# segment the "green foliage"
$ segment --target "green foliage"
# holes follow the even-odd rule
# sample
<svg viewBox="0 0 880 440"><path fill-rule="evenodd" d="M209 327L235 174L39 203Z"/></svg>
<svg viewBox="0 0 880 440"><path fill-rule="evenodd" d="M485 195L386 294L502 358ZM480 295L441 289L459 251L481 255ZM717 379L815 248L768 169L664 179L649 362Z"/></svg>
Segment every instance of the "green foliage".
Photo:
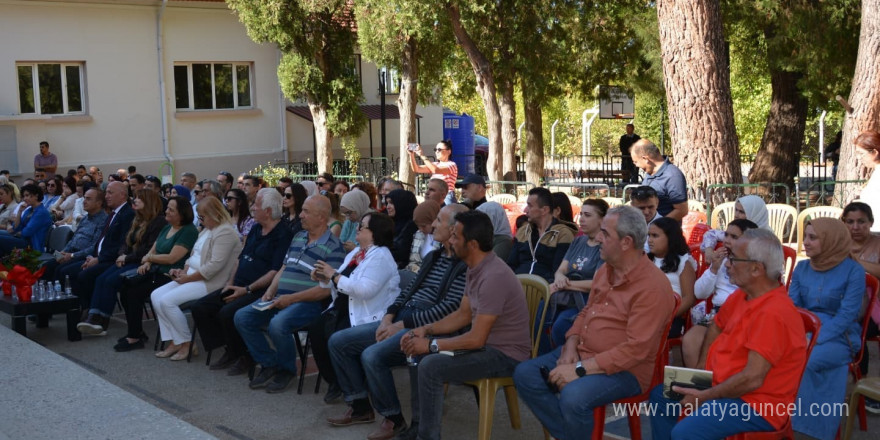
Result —
<svg viewBox="0 0 880 440"><path fill-rule="evenodd" d="M0 262L6 271L10 271L17 265L23 266L32 273L36 272L40 265L39 257L41 256L41 252L32 249L29 247L25 249L15 248L6 255Z"/></svg>
<svg viewBox="0 0 880 440"><path fill-rule="evenodd" d="M345 159L349 162L350 174L357 174L359 161L361 157L360 151L356 143L356 138L352 137L344 137L341 142L345 157Z"/></svg>
<svg viewBox="0 0 880 440"><path fill-rule="evenodd" d="M300 179L295 175L291 175L286 167L284 167L273 165L270 161L265 165L260 165L248 172L249 175L257 176L261 178L267 187L275 187L282 177L290 176L296 180Z"/></svg>

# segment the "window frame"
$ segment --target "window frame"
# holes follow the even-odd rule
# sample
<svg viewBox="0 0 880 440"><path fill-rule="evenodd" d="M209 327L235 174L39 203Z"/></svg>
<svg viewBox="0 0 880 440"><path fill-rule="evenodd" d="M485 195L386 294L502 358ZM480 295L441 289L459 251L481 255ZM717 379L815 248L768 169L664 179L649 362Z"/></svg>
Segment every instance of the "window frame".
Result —
<svg viewBox="0 0 880 440"><path fill-rule="evenodd" d="M382 91L384 95L399 95L402 88L402 84L399 70L397 69L386 66L378 67L378 75L384 79L384 88ZM389 77L397 78L389 84ZM393 87L388 87L393 83Z"/></svg>
<svg viewBox="0 0 880 440"><path fill-rule="evenodd" d="M172 93L175 98L175 111L180 112L202 112L229 111L253 109L257 108L256 102L254 80L255 82L254 65L252 61L178 61L173 63L172 70L173 89ZM200 64L206 64L210 66L211 86L211 96L212 108L195 108L195 98L193 69L193 65L198 65ZM217 108L217 103L215 73L215 65L231 65L233 106L229 108ZM174 71L178 67L186 67L187 75L187 92L189 107L177 107L176 99L177 93L177 84ZM238 86L238 66L246 66L248 69L248 85L250 100L250 105L244 106L239 105Z"/></svg>
<svg viewBox="0 0 880 440"><path fill-rule="evenodd" d="M34 96L34 112L23 112L21 105L22 96L20 87L16 87L16 93L18 100L18 106L19 114L24 115L47 116L66 116L71 115L76 116L88 114L87 97L85 75L85 61L68 61L64 62L58 61L15 61L16 81L18 81L20 67L31 67L31 74L32 88ZM61 79L62 113L42 113L39 78L39 65L59 65ZM79 72L80 96L81 110L77 111L70 111L69 106L67 67L77 67Z"/></svg>

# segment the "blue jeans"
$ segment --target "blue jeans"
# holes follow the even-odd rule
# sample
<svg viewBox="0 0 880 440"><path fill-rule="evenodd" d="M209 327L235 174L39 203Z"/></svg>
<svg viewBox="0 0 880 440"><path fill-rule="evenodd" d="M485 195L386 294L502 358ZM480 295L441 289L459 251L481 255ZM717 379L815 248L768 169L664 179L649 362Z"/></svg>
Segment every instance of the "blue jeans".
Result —
<svg viewBox="0 0 880 440"><path fill-rule="evenodd" d="M651 412L650 422L653 440L681 439L686 440L707 440L722 439L743 432L770 431L774 429L772 425L754 412L750 405L738 398L734 399L729 398L717 399L702 403L694 413L678 421L681 411L681 405L676 401L668 399L663 396L663 386L659 385L652 390L650 398Z"/></svg>
<svg viewBox="0 0 880 440"><path fill-rule="evenodd" d="M120 275L125 272L132 269L136 269L138 265L133 263L119 267L115 265L108 268L95 279L95 287L92 293L90 314L96 314L105 317L111 317L116 304L117 294L122 284Z"/></svg>
<svg viewBox="0 0 880 440"><path fill-rule="evenodd" d="M331 336L329 342L330 357L341 388L348 402L367 397L369 392L374 406L381 415L386 416L402 414L391 369L392 367L405 365L405 357L400 348L401 337L410 330L404 329L382 341L376 342L375 335L380 323L379 321L338 331Z"/></svg>
<svg viewBox="0 0 880 440"><path fill-rule="evenodd" d="M461 355L451 356L440 354L433 354L422 357L417 368L420 422L417 436L421 440L439 440L441 432L444 392L444 384L451 382L458 383L485 378L510 376L518 362L500 351L491 347L486 347L484 351L477 351Z"/></svg>
<svg viewBox="0 0 880 440"><path fill-rule="evenodd" d="M589 438L593 430L593 409L623 398L638 395L642 391L635 376L626 371L610 375L602 374L587 375L569 383L557 394L550 390L540 373L540 367L545 366L551 370L556 367L562 346L547 354L520 364L515 371L513 377L519 395L553 437L562 440Z"/></svg>
<svg viewBox="0 0 880 440"><path fill-rule="evenodd" d="M572 325L574 320L579 312L576 308L567 308L558 312L555 319L552 323L551 336L551 340L553 344L553 347L561 347L565 342L565 335Z"/></svg>
<svg viewBox="0 0 880 440"><path fill-rule="evenodd" d="M283 309L271 309L263 311L257 310L250 306L245 306L237 311L234 318L235 326L245 342L253 359L264 368L279 367L292 373L297 372L296 355L296 347L293 337L293 332L309 324L319 316L323 308L319 302L296 302ZM264 327L273 343L274 351L270 346L264 334Z"/></svg>

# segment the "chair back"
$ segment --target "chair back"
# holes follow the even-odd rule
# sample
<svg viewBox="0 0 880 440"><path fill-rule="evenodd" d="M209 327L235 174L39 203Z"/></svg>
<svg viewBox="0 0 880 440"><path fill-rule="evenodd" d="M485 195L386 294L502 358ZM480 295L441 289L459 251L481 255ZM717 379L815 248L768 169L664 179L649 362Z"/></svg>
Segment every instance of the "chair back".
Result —
<svg viewBox="0 0 880 440"><path fill-rule="evenodd" d="M510 194L496 194L488 198L489 201L494 201L502 205L504 205L516 203L517 200L515 196Z"/></svg>
<svg viewBox="0 0 880 440"><path fill-rule="evenodd" d="M797 262L797 251L793 248L789 246L783 245L782 246L784 256L783 277L786 288L787 290L790 285L794 268Z"/></svg>
<svg viewBox="0 0 880 440"><path fill-rule="evenodd" d="M691 211L701 212L705 214L706 208L704 203L698 200L690 199L688 201L688 210Z"/></svg>
<svg viewBox="0 0 880 440"><path fill-rule="evenodd" d="M531 356L535 357L537 353L541 331L544 325L547 307L550 298L549 285L545 279L539 276L530 274L520 274L516 275L520 282L524 291L529 312L529 328L532 345Z"/></svg>
<svg viewBox="0 0 880 440"><path fill-rule="evenodd" d="M797 217L797 247L797 254L800 255L804 253L803 241L804 233L804 225L807 220L822 217L839 218L842 213L843 209L839 207L829 206L817 206L804 209Z"/></svg>
<svg viewBox="0 0 880 440"><path fill-rule="evenodd" d="M61 225L50 230L47 243L46 252L50 252L62 250L72 238L74 234L72 228L68 225Z"/></svg>
<svg viewBox="0 0 880 440"><path fill-rule="evenodd" d="M684 237L687 242L690 238L695 227L699 224L703 224L707 223L706 215L704 212L694 211L689 211L683 218L681 223L682 225L682 230Z"/></svg>
<svg viewBox="0 0 880 440"><path fill-rule="evenodd" d="M818 317L814 314L805 309L798 308L798 312L800 313L806 333L810 335L806 349L806 359L808 360L815 345L818 338L818 335L822 324ZM803 367L806 368L806 361ZM803 375L803 369L800 374Z"/></svg>
<svg viewBox="0 0 880 440"><path fill-rule="evenodd" d="M662 333L660 342L654 361L654 369L651 382L648 393L655 387L663 382L665 366L668 364L669 352L667 348L667 338L673 322L676 316L675 313L678 309L682 299L677 295L673 295L674 301L674 305L668 321L666 324Z"/></svg>
<svg viewBox="0 0 880 440"><path fill-rule="evenodd" d="M727 203L722 203L713 208L711 213L709 225L714 229L719 229L724 230L729 222L733 220L736 202L725 202Z"/></svg>
<svg viewBox="0 0 880 440"><path fill-rule="evenodd" d="M709 268L709 264L705 261L705 256L701 249L700 244L690 244L689 247L691 255L697 264L696 277L698 278Z"/></svg>
<svg viewBox="0 0 880 440"><path fill-rule="evenodd" d="M770 227L783 244L792 242L792 239L796 224L797 210L795 207L785 204L775 203L766 205L768 213L769 223Z"/></svg>
<svg viewBox="0 0 880 440"><path fill-rule="evenodd" d="M867 330L871 317L871 309L875 302L880 285L880 281L876 278L869 274L866 274L866 291L865 296L866 302L861 315L856 320L860 322L861 328L861 343L859 351L853 360L853 364L858 365L861 361L865 351L865 343Z"/></svg>

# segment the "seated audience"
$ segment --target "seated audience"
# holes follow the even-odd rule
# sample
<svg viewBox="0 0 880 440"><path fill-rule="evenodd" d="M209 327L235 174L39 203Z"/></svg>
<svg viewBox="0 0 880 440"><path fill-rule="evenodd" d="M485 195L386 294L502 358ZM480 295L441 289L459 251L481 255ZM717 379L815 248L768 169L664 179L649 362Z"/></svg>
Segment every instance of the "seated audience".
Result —
<svg viewBox="0 0 880 440"><path fill-rule="evenodd" d="M554 209L552 213L553 217L564 223L574 225L573 221L574 217L570 199L569 199L567 194L560 192L552 193Z"/></svg>
<svg viewBox="0 0 880 440"><path fill-rule="evenodd" d="M309 327L314 359L321 375L330 385L324 402L330 403L341 395L341 390L330 359L328 344L329 338L337 331L378 321L400 292L400 278L390 248L392 241L394 223L388 215L380 213L368 213L362 217L358 234L356 239L359 246L347 254L342 264L335 267L321 260L316 263L313 277L320 282L321 287L330 288L332 300L330 308L325 311Z"/></svg>
<svg viewBox="0 0 880 440"><path fill-rule="evenodd" d="M358 189L364 192L368 197L370 201L369 207L373 210L378 210L378 191L376 186L369 182L363 182L359 182L352 186L352 189Z"/></svg>
<svg viewBox="0 0 880 440"><path fill-rule="evenodd" d="M79 196L77 190L76 181L71 177L64 179L62 185L62 192L58 202L51 211L51 212L56 220L55 225L69 224Z"/></svg>
<svg viewBox="0 0 880 440"><path fill-rule="evenodd" d="M334 181L332 174L325 172L320 174L316 177L315 184L316 184L318 193L325 195L326 192L332 192L332 185Z"/></svg>
<svg viewBox="0 0 880 440"><path fill-rule="evenodd" d="M307 197L310 197L316 195L320 195L320 192L315 181L304 180L299 183L304 187L306 191Z"/></svg>
<svg viewBox="0 0 880 440"><path fill-rule="evenodd" d="M328 220L328 227L333 235L339 238L345 218L340 213L340 200L337 194L330 192L325 195L331 203L331 212L330 217Z"/></svg>
<svg viewBox="0 0 880 440"><path fill-rule="evenodd" d="M403 269L408 262L415 232L417 231L417 227L413 220L413 213L418 203L413 193L402 189L395 189L389 193L385 198L385 212L393 219L394 225L393 245L390 248L399 269Z"/></svg>
<svg viewBox="0 0 880 440"><path fill-rule="evenodd" d="M795 266L788 294L796 306L809 310L818 316L822 323L817 342L810 355L798 392L798 397L804 408L815 407L830 407L844 402L848 375L848 365L861 347L861 336L860 311L865 295L865 269L850 257L852 246L850 236L845 224L838 219L826 218L816 218L805 223L804 240L804 249L809 260L800 262ZM795 431L823 440L833 440L839 427L841 414L832 411L829 415L809 414L796 414L792 416L792 426Z"/></svg>
<svg viewBox="0 0 880 440"><path fill-rule="evenodd" d="M567 333L565 344L547 354L519 364L513 376L519 395L553 437L560 439L587 439L593 432L593 409L619 399L640 394L648 388L651 381L656 353L661 343L662 335L674 312L675 300L666 277L642 252L647 229L642 215L631 207L624 206L610 209L604 217L598 239L603 264L595 273L588 302Z"/></svg>
<svg viewBox="0 0 880 440"><path fill-rule="evenodd" d="M806 361L806 337L802 319L779 280L784 268L783 252L778 238L769 230L752 229L744 232L741 238L733 243L726 263L732 282L739 287L719 311L710 327L696 368L713 371L712 386L704 390L673 386L672 390L685 396L679 404L665 396L663 384L651 391L651 404L656 404L657 411L651 416L652 438L657 440L706 438L721 439L743 432L770 431L783 428L789 413L778 408L788 408L796 402L800 375ZM712 411L704 411L697 407L711 405ZM687 416L679 420L684 411Z"/></svg>
<svg viewBox="0 0 880 440"><path fill-rule="evenodd" d="M138 191L132 203L132 207L135 212L135 217L120 249L114 266L109 267L96 278L87 318L77 325L77 330L84 334L97 335L105 335L114 309L117 301L117 293L121 286L123 274L131 270L136 270L141 261L154 244L160 232L167 222L163 214L162 201L156 193L142 189Z"/></svg>
<svg viewBox="0 0 880 440"><path fill-rule="evenodd" d="M293 236L300 232L303 228L299 217L307 196L305 188L300 183L294 183L284 190L282 204L282 226L289 230Z"/></svg>
<svg viewBox="0 0 880 440"><path fill-rule="evenodd" d="M752 221L760 228L769 230L769 214L763 199L756 195L748 195L736 199L734 210L734 219L747 219Z"/></svg>
<svg viewBox="0 0 880 440"><path fill-rule="evenodd" d="M414 235L412 245L410 251L410 257L406 269L414 273L418 272L423 259L432 251L439 247L439 242L435 241L432 234L433 228L433 224L442 206L433 200L426 200L417 206L413 214L413 222L416 224L417 230Z"/></svg>
<svg viewBox="0 0 880 440"><path fill-rule="evenodd" d="M554 273L561 263L573 239L575 231L552 216L553 202L550 191L542 187L530 189L524 214L528 217L528 223L523 227L518 229L510 255L507 261L508 265L518 274L534 274L542 277L549 282L553 282Z"/></svg>
<svg viewBox="0 0 880 440"><path fill-rule="evenodd" d="M680 299L680 304L675 313L675 318L669 332L669 337L673 338L681 336L684 330L686 315L695 302L694 290L696 263L691 256L689 248L684 238L680 223L672 218L664 217L654 221L649 225L647 239L650 251L648 257L666 276L670 283L673 291Z"/></svg>
<svg viewBox="0 0 880 440"><path fill-rule="evenodd" d="M663 217L657 211L659 203L659 198L655 189L649 186L638 186L631 193L631 198L630 205L639 210L642 214L647 224L651 224L653 221ZM649 251L647 239L644 244L644 251L647 255Z"/></svg>
<svg viewBox="0 0 880 440"><path fill-rule="evenodd" d="M201 298L225 285L234 266L242 246L236 230L227 211L216 197L205 197L199 204L197 213L204 228L195 244L191 255L183 269L172 269L168 271L172 281L152 291L151 299L159 325L162 341L171 341L164 350L156 353L159 358L170 358L175 361L186 359L190 349L191 333L186 317L180 308L181 304ZM197 355L197 350L193 346L193 355Z"/></svg>
<svg viewBox="0 0 880 440"><path fill-rule="evenodd" d="M565 341L565 336L577 315L587 303L596 271L603 263L600 253L600 245L598 238L603 220L609 208L608 203L601 199L584 199L579 219L579 229L582 234L574 239L554 275L554 280L550 287L551 297L545 320L545 327L551 327L551 339L553 347L562 346Z"/></svg>
<svg viewBox="0 0 880 440"><path fill-rule="evenodd" d="M454 228L449 241L455 253L468 266L465 293L458 309L438 321L421 326L408 332L401 340L402 351L409 356L419 356L417 371L418 377L418 401L419 421L417 437L421 439L437 439L441 437L444 390L445 383L457 383L485 378L510 376L517 364L530 357L529 312L522 286L511 269L492 252L493 225L487 215L478 211L456 213ZM460 351L454 356L441 355L440 351ZM458 332L457 336L436 339L434 335L450 335Z"/></svg>
<svg viewBox="0 0 880 440"><path fill-rule="evenodd" d="M263 188L258 192L254 205L254 217L255 223L245 243L233 273L226 285L202 298L191 308L195 324L201 337L204 348L209 351L225 346L225 351L218 361L211 365L210 370L222 370L232 367L227 374L231 376L246 373L254 362L248 353L244 342L235 327L234 318L236 311L251 304L262 296L283 265L293 234L281 224L281 196L275 189ZM238 191L244 197L243 192L234 188L228 192Z"/></svg>
<svg viewBox="0 0 880 440"><path fill-rule="evenodd" d="M133 274L127 275L119 289L120 299L126 315L128 331L124 337L119 339L114 347L117 352L122 352L144 348L144 343L148 338L142 327L143 306L145 301L153 291L171 281L168 275L171 270L183 268L199 235L190 217L192 213L189 199L178 195L169 199L164 215L166 222L149 251L141 259L137 271L137 277Z"/></svg>
<svg viewBox="0 0 880 440"><path fill-rule="evenodd" d="M74 268L80 267L97 243L106 223L108 214L104 210L104 193L93 186L81 198L86 214L81 220L71 239L54 259L45 263L46 269L42 278L49 281L58 280L64 283L63 268L68 265ZM0 195L2 195L2 189L0 189Z"/></svg>
<svg viewBox="0 0 880 440"><path fill-rule="evenodd" d="M449 245L455 213L467 211L466 206L453 204L441 209L432 224L432 234L442 247L429 253L414 280L398 296L388 308L382 320L338 331L330 338L329 347L333 366L346 401L350 407L342 416L327 419L333 426L345 426L374 419L374 406L385 419L379 429L367 437L371 439L390 438L407 430L394 383L391 368L405 364L405 357L400 347L400 340L408 330L437 321L459 308L464 289L467 265L457 258ZM417 371L413 368L410 372L411 398L417 408L418 390ZM412 423L408 431L412 437L418 432L418 414L414 413Z"/></svg>
<svg viewBox="0 0 880 440"><path fill-rule="evenodd" d="M355 187L343 196L340 203L340 213L346 218L339 237L346 252L349 252L357 246L355 239L360 219L363 215L374 210L370 206L370 202L369 197L366 192L359 190Z"/></svg>
<svg viewBox="0 0 880 440"><path fill-rule="evenodd" d="M462 204L464 204L472 209L477 209L479 206L487 201L486 196L487 187L485 179L480 174L469 174L460 181L455 184L455 187L461 189L462 200Z"/></svg>
<svg viewBox="0 0 880 440"><path fill-rule="evenodd" d="M0 234L0 257L4 257L16 248L22 249L30 248L40 252L44 251L44 246L48 232L52 225L52 220L49 211L42 203L42 192L38 186L32 184L21 187L22 199L26 207L21 213L20 220L9 234Z"/></svg>
<svg viewBox="0 0 880 440"><path fill-rule="evenodd" d="M337 194L340 198L351 189L349 185L348 182L341 180L336 180L331 186L333 193Z"/></svg>
<svg viewBox="0 0 880 440"><path fill-rule="evenodd" d="M10 231L14 222L19 216L19 209L21 205L20 201L15 196L15 192L12 186L7 183L0 185L0 214L0 231Z"/></svg>
<svg viewBox="0 0 880 440"><path fill-rule="evenodd" d="M241 190L236 188L228 190L224 199L226 209L230 215L232 223L234 224L241 240L244 241L248 235L255 222L252 216L248 205L245 193Z"/></svg>
<svg viewBox="0 0 880 440"><path fill-rule="evenodd" d="M425 200L432 200L438 203L441 207L445 205L445 200L449 190L446 183L443 179L431 178L426 185Z"/></svg>
<svg viewBox="0 0 880 440"><path fill-rule="evenodd" d="M264 311L251 307L243 307L235 313L234 321L236 329L244 341L253 360L261 366L260 372L248 383L251 389L265 388L268 393L276 393L285 390L295 376L297 371L296 348L292 335L295 330L304 328L318 317L326 307L325 299L330 295L329 288L320 286L311 277L310 267L314 267L317 261L323 261L331 265L338 265L343 261L344 253L338 239L329 232L326 225L330 209L329 202L323 195L307 198L300 214L303 230L296 234L290 244L286 261L260 299L264 301L272 301L272 306Z"/></svg>
<svg viewBox="0 0 880 440"><path fill-rule="evenodd" d="M476 209L487 214L492 222L494 230L493 246L493 250L498 257L506 262L513 246L513 238L507 214L502 205L496 202L486 202L479 205Z"/></svg>

